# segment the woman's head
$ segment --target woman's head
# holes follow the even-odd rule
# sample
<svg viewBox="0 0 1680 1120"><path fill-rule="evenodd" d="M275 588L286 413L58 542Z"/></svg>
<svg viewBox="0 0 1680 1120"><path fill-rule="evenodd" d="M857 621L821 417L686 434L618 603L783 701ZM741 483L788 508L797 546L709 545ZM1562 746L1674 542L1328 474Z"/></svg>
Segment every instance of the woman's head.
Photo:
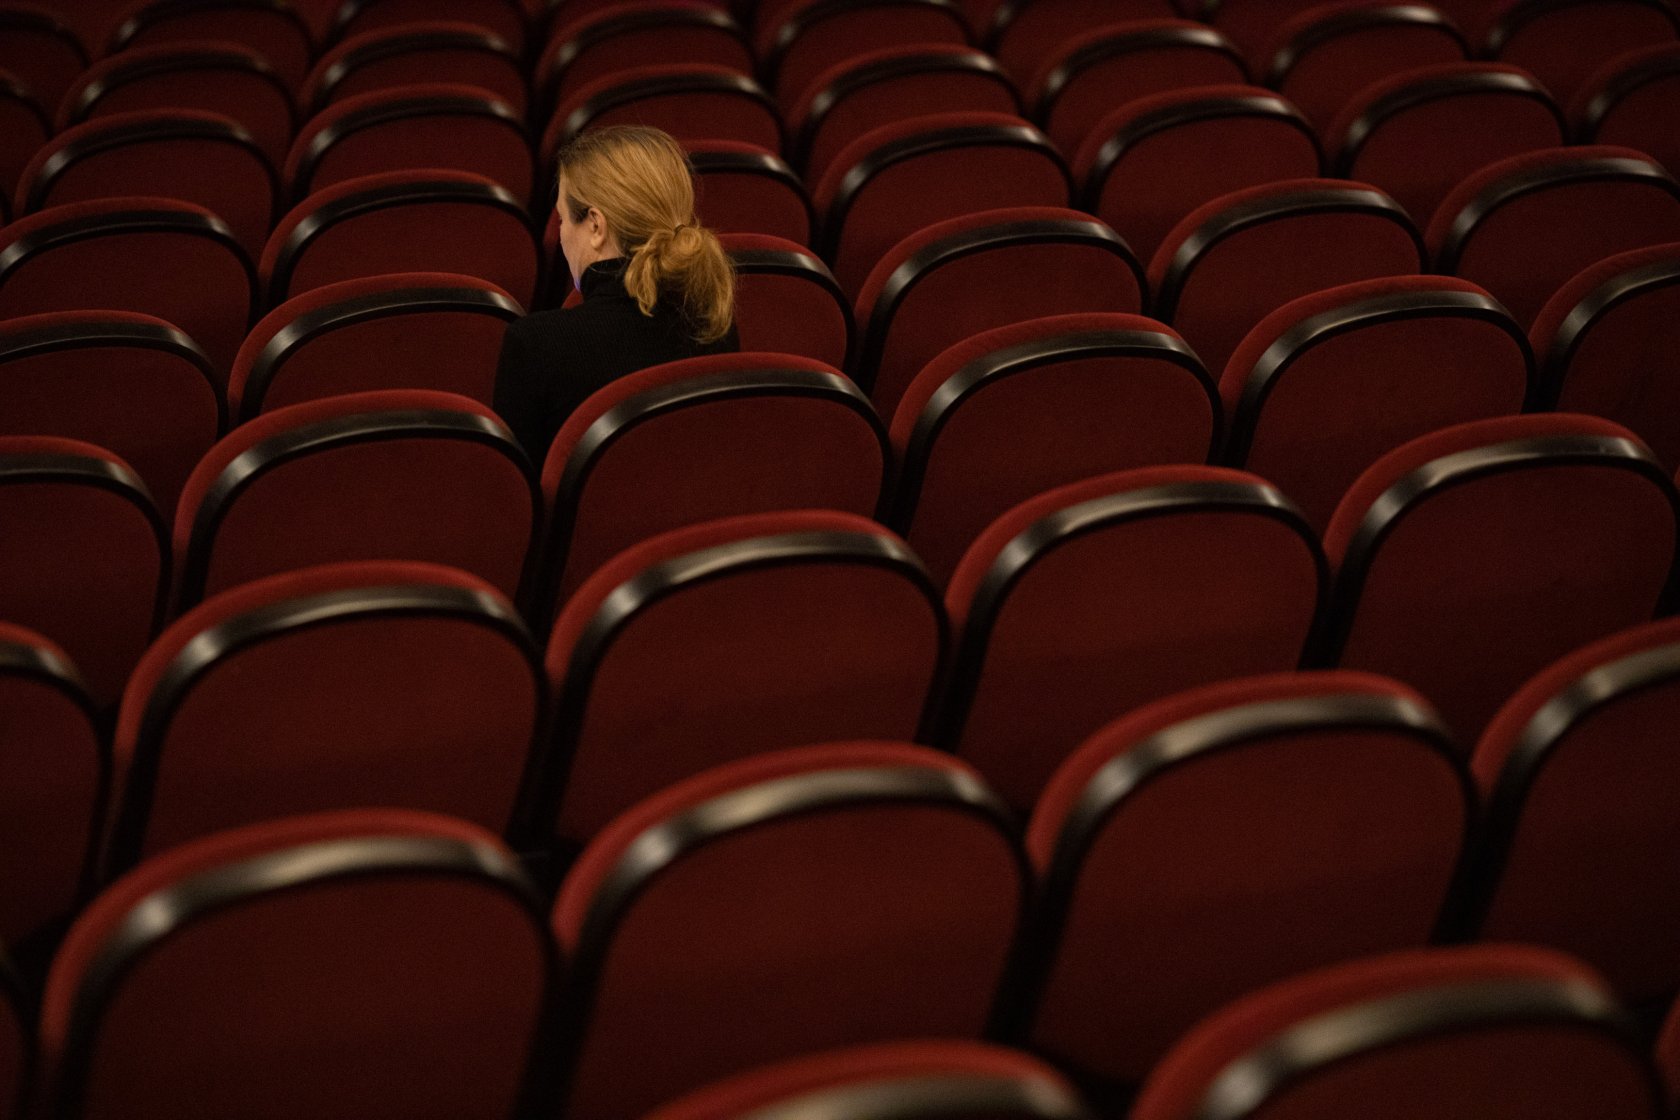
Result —
<svg viewBox="0 0 1680 1120"><path fill-rule="evenodd" d="M693 183L686 155L671 136L654 128L621 126L586 131L564 147L558 155L562 244L576 280L588 263L621 255L628 256L624 284L647 315L662 295L682 308L700 341L714 341L728 331L733 315L733 268L713 234L699 226L695 216Z"/></svg>

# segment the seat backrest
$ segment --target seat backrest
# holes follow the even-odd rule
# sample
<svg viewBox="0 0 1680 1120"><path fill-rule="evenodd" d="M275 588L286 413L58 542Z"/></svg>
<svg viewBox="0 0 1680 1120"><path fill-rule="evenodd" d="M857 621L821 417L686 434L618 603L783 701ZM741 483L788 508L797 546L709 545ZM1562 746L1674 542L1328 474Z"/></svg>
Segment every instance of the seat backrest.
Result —
<svg viewBox="0 0 1680 1120"><path fill-rule="evenodd" d="M390 808L295 817L220 833L162 854L111 886L81 915L54 962L44 1001L41 1045L58 1115L92 1118L140 1115L271 1120L292 1116L491 1120L528 1106L527 1063L546 1022L557 977L556 950L543 925L537 893L511 852L483 828L437 815Z"/></svg>
<svg viewBox="0 0 1680 1120"><path fill-rule="evenodd" d="M1219 85L1167 91L1128 101L1103 117L1088 131L1074 159L1074 174L1084 207L1113 227L1142 260L1149 260L1169 230L1200 205L1240 189L1271 182L1317 177L1322 169L1318 140L1310 124L1290 103L1275 93L1247 85Z"/></svg>
<svg viewBox="0 0 1680 1120"><path fill-rule="evenodd" d="M539 806L562 841L586 840L636 800L711 766L764 751L854 737L908 740L917 733L931 689L942 671L948 642L944 613L924 569L900 540L871 521L842 512L811 510L731 517L665 533L619 554L566 601L548 645L547 667L558 714Z"/></svg>
<svg viewBox="0 0 1680 1120"><path fill-rule="evenodd" d="M523 57L526 47L530 21L528 6L523 0L342 0L337 10L331 39L339 41L372 30L432 20L445 19L476 23L495 33L509 43L514 53Z"/></svg>
<svg viewBox="0 0 1680 1120"><path fill-rule="evenodd" d="M504 291L488 281L453 273L398 273L327 284L289 299L260 320L243 343L228 384L229 411L241 422L269 409L343 393L392 388L437 390L459 394L489 405L501 343L507 324L523 315L523 307Z"/></svg>
<svg viewBox="0 0 1680 1120"><path fill-rule="evenodd" d="M1428 240L1437 270L1474 281L1498 296L1522 326L1531 323L1547 299L1580 270L1615 253L1680 239L1680 183L1647 156L1632 149L1601 145L1543 150L1507 158L1471 174L1443 200L1428 228Z"/></svg>
<svg viewBox="0 0 1680 1120"><path fill-rule="evenodd" d="M1341 180L1303 179L1256 186L1214 199L1191 213L1168 233L1149 265L1154 317L1173 325L1211 369L1222 369L1244 336L1266 315L1294 298L1352 281L1418 273L1424 262L1423 245L1413 225L1395 201L1374 187Z"/></svg>
<svg viewBox="0 0 1680 1120"><path fill-rule="evenodd" d="M766 84L781 105L789 107L801 99L819 78L836 65L880 49L907 44L941 43L968 47L972 39L960 8L951 0L793 0L777 18L757 23L753 42L767 80ZM916 112L929 111L918 105Z"/></svg>
<svg viewBox="0 0 1680 1120"><path fill-rule="evenodd" d="M1261 76L1270 57L1271 39L1276 29L1298 14L1320 6L1321 0L1191 0L1184 6L1187 16L1213 25L1238 45L1249 62L1251 73Z"/></svg>
<svg viewBox="0 0 1680 1120"><path fill-rule="evenodd" d="M1499 63L1455 61L1403 72L1366 85L1349 99L1325 131L1334 150L1333 167L1336 174L1377 185L1401 203L1420 228L1428 223L1443 199L1470 174L1501 159L1534 150L1557 147L1564 139L1563 115L1552 98L1526 71Z"/></svg>
<svg viewBox="0 0 1680 1120"><path fill-rule="evenodd" d="M1213 683L1156 701L1121 717L1089 739L1054 773L1027 829L1029 852L1045 889L1036 948L1018 981L1029 988L1023 1031L1034 1049L1079 1072L1122 1083L1137 1083L1176 1039L1211 1011L1261 985L1318 966L1386 950L1424 946L1436 932L1473 823L1475 799L1461 753L1426 702L1408 687L1370 674L1337 671L1279 674Z"/></svg>
<svg viewBox="0 0 1680 1120"><path fill-rule="evenodd" d="M1213 381L1172 329L1140 316L1115 313L1090 313L1046 317L985 331L947 349L925 367L908 388L890 427L899 465L891 519L942 586L964 552L987 525L1019 503L1054 487L1137 466L1206 461L1217 445L1222 420Z"/></svg>
<svg viewBox="0 0 1680 1120"><path fill-rule="evenodd" d="M268 304L274 306L309 289L343 280L401 272L456 272L492 282L525 306L533 306L541 290L541 250L523 206L508 190L480 175L455 169L389 171L325 187L297 205L279 222L264 251L260 271Z"/></svg>
<svg viewBox="0 0 1680 1120"><path fill-rule="evenodd" d="M1489 55L1524 68L1536 75L1561 103L1569 102L1581 85L1601 66L1628 51L1680 38L1680 20L1669 6L1657 0L1505 0L1494 9L1484 44Z"/></svg>
<svg viewBox="0 0 1680 1120"><path fill-rule="evenodd" d="M964 763L927 748L886 742L845 742L780 752L723 766L673 786L624 813L588 848L563 883L552 920L557 939L576 969L569 1003L575 1019L563 1113L577 1120L637 1115L686 1091L763 1064L840 1046L914 1038L977 1038L985 1029L1028 888L1023 857L1002 805Z"/></svg>
<svg viewBox="0 0 1680 1120"><path fill-rule="evenodd" d="M154 0L130 8L112 31L109 43L111 53L139 47L202 40L233 42L250 49L265 59L291 90L299 89L308 73L314 49L312 30L296 5L253 3L248 0Z"/></svg>
<svg viewBox="0 0 1680 1120"><path fill-rule="evenodd" d="M54 131L46 109L18 75L0 67L0 218L9 221L12 208L11 200L24 171L37 151L46 144Z"/></svg>
<svg viewBox="0 0 1680 1120"><path fill-rule="evenodd" d="M1327 655L1341 665L1393 675L1424 692L1463 741L1474 740L1503 701L1532 673L1586 642L1652 617L1664 600L1675 555L1677 496L1667 474L1629 431L1608 421L1575 414L1535 414L1470 422L1419 438L1386 454L1362 474L1338 506L1323 539L1337 576Z"/></svg>
<svg viewBox="0 0 1680 1120"><path fill-rule="evenodd" d="M1583 964L1562 954L1531 946L1490 944L1392 953L1319 970L1274 984L1230 1004L1191 1031L1156 1068L1130 1114L1136 1120L1327 1120L1347 1115L1350 1101L1369 1120L1398 1120L1425 1115L1451 1120L1653 1120L1663 1114L1656 1077L1631 1026L1600 978Z"/></svg>
<svg viewBox="0 0 1680 1120"><path fill-rule="evenodd" d="M850 368L855 333L850 304L825 262L804 245L767 235L744 233L719 235L736 271L735 318L742 351L798 354L842 370Z"/></svg>
<svg viewBox="0 0 1680 1120"><path fill-rule="evenodd" d="M1575 142L1617 145L1644 151L1666 168L1680 167L1680 113L1676 109L1677 92L1680 88L1680 42L1664 42L1614 57L1589 78L1568 108Z"/></svg>
<svg viewBox="0 0 1680 1120"><path fill-rule="evenodd" d="M779 155L751 144L729 140L695 140L687 144L694 185L696 212L703 225L717 232L749 232L773 235L804 245L810 243L815 218L802 181Z"/></svg>
<svg viewBox="0 0 1680 1120"><path fill-rule="evenodd" d="M418 390L387 390L349 394L296 404L264 414L236 428L205 456L186 483L175 519L176 554L184 558L176 599L183 608L222 590L267 575L338 560L402 559L428 561L461 568L488 581L507 597L518 598L538 520L538 495L532 468L505 426L488 407L455 394Z"/></svg>
<svg viewBox="0 0 1680 1120"><path fill-rule="evenodd" d="M1025 84L1072 41L1094 26L1124 20L1166 19L1180 15L1180 6L1168 0L1003 0L994 7L986 38L987 48L1018 81Z"/></svg>
<svg viewBox="0 0 1680 1120"><path fill-rule="evenodd" d="M157 317L122 311L60 311L0 321L0 435L50 435L80 440L108 450L126 462L144 482L159 508L172 514L180 489L196 463L215 441L223 427L218 375L197 345L183 333Z"/></svg>
<svg viewBox="0 0 1680 1120"><path fill-rule="evenodd" d="M588 576L621 551L666 530L726 516L789 509L832 509L872 517L880 505L889 460L885 430L861 392L837 370L795 355L746 353L703 356L660 365L621 378L589 397L569 417L551 445L542 471L545 501L552 514L544 579L556 581L555 603L563 603Z"/></svg>
<svg viewBox="0 0 1680 1120"><path fill-rule="evenodd" d="M545 117L557 103L588 82L637 66L699 63L724 67L751 76L756 66L742 27L724 5L704 0L615 0L603 6L558 19L539 58L535 68L536 107Z"/></svg>
<svg viewBox="0 0 1680 1120"><path fill-rule="evenodd" d="M856 294L878 260L903 239L927 226L952 217L1006 207L1068 205L1071 190L1064 161L1047 138L1025 120L1006 114L971 111L912 117L871 130L838 152L813 190L813 200L823 226L821 248L845 290Z"/></svg>
<svg viewBox="0 0 1680 1120"><path fill-rule="evenodd" d="M0 436L0 522L7 530L0 538L0 619L37 631L65 651L86 678L94 702L103 708L114 703L127 676L162 620L170 565L168 530L143 483L123 461L104 449L74 440L42 436Z"/></svg>
<svg viewBox="0 0 1680 1120"><path fill-rule="evenodd" d="M891 418L907 388L927 364L951 346L984 331L1045 316L1085 312L1139 313L1145 300L1141 266L1122 240L1108 227L1087 214L1058 207L1013 207L950 218L919 230L897 244L875 264L857 295L855 320L862 336L855 366L858 382L868 388L881 416Z"/></svg>
<svg viewBox="0 0 1680 1120"><path fill-rule="evenodd" d="M1212 680L1296 668L1315 623L1327 578L1317 540L1298 512L1276 490L1253 475L1218 467L1160 466L1124 471L1064 486L1022 503L992 523L963 556L945 596L958 641L952 681L937 722L935 741L971 760L1010 803L1024 810L1034 802L1050 774L1085 738L1118 715L1147 701Z"/></svg>
<svg viewBox="0 0 1680 1120"><path fill-rule="evenodd" d="M1341 497L1364 470L1386 452L1414 438L1457 423L1520 412L1528 396L1534 363L1523 332L1491 295L1466 281L1436 276L1398 276L1339 286L1295 299L1267 316L1247 335L1226 367L1219 385L1231 424L1223 461L1256 472L1288 494L1319 532L1326 526Z"/></svg>
<svg viewBox="0 0 1680 1120"><path fill-rule="evenodd" d="M88 64L87 50L75 32L56 11L31 3L9 3L0 7L0 67L15 74L49 114L54 112L68 89Z"/></svg>
<svg viewBox="0 0 1680 1120"><path fill-rule="evenodd" d="M346 38L321 55L300 92L300 102L312 116L322 111L331 103L358 94L407 86L444 83L470 86L489 93L509 105L522 121L528 105L527 84L520 55L506 38L481 24L448 19L404 23L372 30Z"/></svg>

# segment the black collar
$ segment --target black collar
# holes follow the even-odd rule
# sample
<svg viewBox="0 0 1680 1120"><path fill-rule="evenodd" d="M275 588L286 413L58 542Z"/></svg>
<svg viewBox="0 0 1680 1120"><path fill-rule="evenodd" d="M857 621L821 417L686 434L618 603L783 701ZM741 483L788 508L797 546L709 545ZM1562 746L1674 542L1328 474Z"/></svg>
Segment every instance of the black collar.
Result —
<svg viewBox="0 0 1680 1120"><path fill-rule="evenodd" d="M626 294L622 281L623 274L628 262L627 258L621 256L597 261L588 266L581 275L579 286L583 298L587 300Z"/></svg>

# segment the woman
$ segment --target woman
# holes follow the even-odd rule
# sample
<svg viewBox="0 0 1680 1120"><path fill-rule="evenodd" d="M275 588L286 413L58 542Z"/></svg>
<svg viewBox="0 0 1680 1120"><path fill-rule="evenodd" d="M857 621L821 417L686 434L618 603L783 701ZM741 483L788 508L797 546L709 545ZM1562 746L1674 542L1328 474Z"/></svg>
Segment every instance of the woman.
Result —
<svg viewBox="0 0 1680 1120"><path fill-rule="evenodd" d="M610 127L584 133L559 152L558 209L560 244L583 302L574 308L532 314L510 325L504 338L495 385L494 406L539 468L564 419L589 395L618 378L642 368L684 358L740 349L733 321L734 270L714 235L696 223L692 179L685 153L667 133L646 127Z"/></svg>

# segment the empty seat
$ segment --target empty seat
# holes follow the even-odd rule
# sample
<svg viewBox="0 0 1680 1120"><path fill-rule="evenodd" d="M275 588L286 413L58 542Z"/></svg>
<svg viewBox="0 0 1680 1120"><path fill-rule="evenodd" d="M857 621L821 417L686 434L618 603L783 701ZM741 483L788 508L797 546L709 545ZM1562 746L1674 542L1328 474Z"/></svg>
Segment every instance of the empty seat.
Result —
<svg viewBox="0 0 1680 1120"><path fill-rule="evenodd" d="M1680 102L1680 43L1665 42L1617 56L1587 79L1569 108L1576 142L1617 145L1646 152L1671 171L1680 167L1680 117L1675 108Z"/></svg>
<svg viewBox="0 0 1680 1120"><path fill-rule="evenodd" d="M0 224L9 219L11 198L27 165L52 134L52 127L47 113L41 104L17 76L10 71L0 69Z"/></svg>
<svg viewBox="0 0 1680 1120"><path fill-rule="evenodd" d="M112 52L143 46L199 40L229 41L246 47L260 55L293 90L301 86L308 73L314 49L311 28L294 5L266 0L154 0L129 10L116 25L109 40Z"/></svg>
<svg viewBox="0 0 1680 1120"><path fill-rule="evenodd" d="M1439 8L1421 4L1398 4L1388 0L1357 0L1351 3L1330 3L1297 13L1274 30L1260 73L1267 84L1289 98L1316 127L1323 129L1356 94L1382 79L1430 66L1463 61L1470 51L1462 32Z"/></svg>
<svg viewBox="0 0 1680 1120"><path fill-rule="evenodd" d="M0 435L51 435L84 441L113 452L136 472L162 510L171 513L185 478L222 431L220 379L198 346L179 330L152 316L120 311L63 311L0 320Z"/></svg>
<svg viewBox="0 0 1680 1120"><path fill-rule="evenodd" d="M1311 968L1372 953L1427 944L1436 931L1474 819L1474 795L1460 753L1426 702L1408 687L1368 673L1283 673L1209 685L1148 704L1101 729L1057 770L1032 814L1027 845L1042 883L1044 930L1020 982L1032 986L1023 1030L1033 1049L1072 1070L1118 1084L1137 1083L1179 1036L1222 1004L1261 985Z"/></svg>
<svg viewBox="0 0 1680 1120"><path fill-rule="evenodd" d="M1601 66L1628 51L1680 38L1680 21L1669 6L1657 0L1506 0L1494 8L1484 44L1491 56L1533 72L1560 103L1568 103L1582 84Z"/></svg>
<svg viewBox="0 0 1680 1120"><path fill-rule="evenodd" d="M1028 886L1022 856L1003 808L965 764L927 748L865 741L785 751L713 769L653 796L623 814L587 849L562 886L553 917L553 931L580 981L572 991L573 1047L561 1113L577 1120L638 1115L682 1093L758 1065L839 1046L920 1038L977 1038L984 1029Z"/></svg>
<svg viewBox="0 0 1680 1120"><path fill-rule="evenodd" d="M956 217L924 227L898 243L872 267L857 297L856 320L862 337L855 370L883 417L892 417L905 390L927 363L951 346L985 330L1048 315L1083 312L1140 312L1144 296L1143 272L1128 247L1110 228L1084 213L1054 207L1014 207Z"/></svg>
<svg viewBox="0 0 1680 1120"><path fill-rule="evenodd" d="M426 389L457 393L489 405L499 352L507 324L524 314L518 302L490 282L450 273L398 273L328 284L288 300L262 319L245 338L228 384L229 413L242 422L264 411L308 400L375 389Z"/></svg>
<svg viewBox="0 0 1680 1120"><path fill-rule="evenodd" d="M1608 145L1541 150L1505 159L1471 175L1448 195L1429 224L1428 239L1437 269L1478 283L1498 297L1520 324L1529 325L1551 294L1587 266L1622 251L1680 240L1680 183L1640 152Z"/></svg>
<svg viewBox="0 0 1680 1120"><path fill-rule="evenodd" d="M520 56L509 41L482 25L454 20L438 20L394 25L352 36L325 52L315 64L299 98L311 114L322 112L330 103L360 94L402 87L443 83L475 87L505 102L522 121L529 100Z"/></svg>
<svg viewBox="0 0 1680 1120"><path fill-rule="evenodd" d="M1454 62L1407 71L1370 84L1353 96L1326 129L1336 174L1377 185L1401 203L1420 226L1426 225L1443 199L1472 172L1506 157L1562 144L1564 137L1563 115L1547 92L1526 72L1498 63Z"/></svg>
<svg viewBox="0 0 1680 1120"><path fill-rule="evenodd" d="M935 1117L972 1120L1086 1120L1092 1115L1060 1071L1023 1052L967 1041L893 1042L828 1052L772 1065L699 1089L655 1111L646 1120L737 1120L762 1110L819 1109L835 1120L931 1120Z"/></svg>
<svg viewBox="0 0 1680 1120"><path fill-rule="evenodd" d="M0 6L0 67L14 74L49 115L56 110L65 93L88 64L87 52L74 30L53 10L34 3L7 3Z"/></svg>
<svg viewBox="0 0 1680 1120"><path fill-rule="evenodd" d="M541 167L550 168L560 147L587 128L618 124L645 125L660 128L682 142L715 139L738 140L773 152L781 150L782 120L766 92L750 77L724 66L683 63L643 66L615 71L578 87L558 104L543 134L539 149Z"/></svg>
<svg viewBox="0 0 1680 1120"><path fill-rule="evenodd" d="M1004 0L995 6L986 40L990 50L1016 79L1025 84L1069 43L1094 26L1121 20L1164 19L1181 15L1181 6L1169 0Z"/></svg>
<svg viewBox="0 0 1680 1120"><path fill-rule="evenodd" d="M625 69L648 65L708 63L751 76L756 66L740 25L724 6L704 0L615 0L607 5L559 19L536 65L537 105L545 113L579 87Z"/></svg>
<svg viewBox="0 0 1680 1120"><path fill-rule="evenodd" d="M870 130L902 119L909 104L920 114L975 110L1017 114L1022 106L1009 78L991 57L974 48L955 43L919 42L877 49L841 61L815 77L787 111L795 160L811 182L819 178L833 157L849 143Z"/></svg>
<svg viewBox="0 0 1680 1120"><path fill-rule="evenodd" d="M1637 1002L1668 1001L1680 983L1672 947L1680 933L1680 891L1657 856L1675 843L1674 758L1669 731L1680 696L1680 622L1667 620L1633 628L1571 653L1530 680L1502 707L1479 742L1471 762L1487 809L1487 828L1470 894L1468 928L1482 939L1540 943L1571 952L1600 969L1624 998Z"/></svg>
<svg viewBox="0 0 1680 1120"><path fill-rule="evenodd" d="M839 63L883 48L909 44L940 43L968 46L971 38L960 10L946 0L792 0L776 17L758 21L753 42L771 92L784 107L798 101L819 77ZM918 104L916 113L930 111Z"/></svg>
<svg viewBox="0 0 1680 1120"><path fill-rule="evenodd" d="M1321 173L1321 156L1313 129L1293 106L1275 93L1248 85L1219 85L1167 91L1127 102L1102 118L1088 132L1075 157L1073 171L1084 207L1114 228L1142 260L1148 260L1173 226L1202 204L1240 189L1276 181L1312 178Z"/></svg>
<svg viewBox="0 0 1680 1120"><path fill-rule="evenodd" d="M334 20L333 37L339 41L374 30L419 22L450 20L477 24L493 32L509 44L514 53L522 57L525 53L529 21L528 5L521 0L341 0Z"/></svg>
<svg viewBox="0 0 1680 1120"><path fill-rule="evenodd" d="M722 234L719 238L736 271L735 320L742 351L798 354L840 369L849 368L854 332L850 306L828 267L812 251L800 244L760 234Z"/></svg>
<svg viewBox="0 0 1680 1120"><path fill-rule="evenodd" d="M150 110L102 116L63 131L40 149L23 172L17 191L17 212L21 214L64 203L139 195L179 199L204 207L225 223L251 258L259 255L277 215L280 188L272 165L250 135L230 117L190 110Z"/></svg>
<svg viewBox="0 0 1680 1120"><path fill-rule="evenodd" d="M1652 617L1668 586L1676 541L1676 494L1668 476L1630 432L1608 421L1575 414L1537 414L1464 423L1410 442L1385 455L1361 475L1337 508L1323 540L1337 576L1328 654L1342 665L1392 675L1421 689L1465 742L1475 738L1503 701L1536 670L1591 640Z"/></svg>
<svg viewBox="0 0 1680 1120"><path fill-rule="evenodd" d="M1250 64L1251 73L1262 76L1270 57L1271 40L1276 29L1298 14L1319 6L1326 0L1190 0L1182 5L1187 16L1213 25L1237 44Z"/></svg>
<svg viewBox="0 0 1680 1120"><path fill-rule="evenodd" d="M110 755L98 731L99 715L82 679L63 651L40 633L0 621L0 750L12 794L5 808L3 845L6 890L0 901L0 935L9 949L33 958L54 941L60 922L70 918L89 880L98 839L100 805L110 783ZM0 1115L14 1116L15 1052L7 1045L0 1063Z"/></svg>
<svg viewBox="0 0 1680 1120"><path fill-rule="evenodd" d="M565 603L549 642L546 664L558 712L538 808L550 833L573 845L594 835L636 801L711 766L770 750L850 738L908 739L915 735L947 646L943 611L921 565L897 537L861 516L835 511L810 510L746 515L676 529L625 550L598 571Z"/></svg>
<svg viewBox="0 0 1680 1120"><path fill-rule="evenodd" d="M1680 367L1675 333L1680 311L1680 242L1605 257L1572 278L1549 299L1535 320L1530 336L1542 376L1536 394L1542 406L1603 416L1635 431L1668 469L1680 467Z"/></svg>
<svg viewBox="0 0 1680 1120"><path fill-rule="evenodd" d="M1268 313L1299 296L1354 281L1420 272L1425 254L1416 230L1395 201L1374 187L1337 180L1293 180L1249 188L1212 200L1185 217L1166 237L1149 266L1154 315L1177 329L1210 369L1222 369L1242 339Z"/></svg>
<svg viewBox="0 0 1680 1120"><path fill-rule="evenodd" d="M19 219L0 231L0 318L63 310L122 310L157 316L186 334L204 350L220 374L227 370L249 325L256 290L250 261L227 225L205 208L170 198L122 197L61 204Z"/></svg>
<svg viewBox="0 0 1680 1120"><path fill-rule="evenodd" d="M1067 206L1071 189L1065 164L1049 140L1024 120L1005 114L972 111L913 117L871 130L838 153L813 189L813 200L823 226L822 250L846 292L857 292L877 261L904 238L934 223L952 217L1010 206Z"/></svg>
<svg viewBox="0 0 1680 1120"><path fill-rule="evenodd" d="M1017 504L1054 487L1131 467L1207 461L1219 438L1220 410L1213 381L1172 329L1139 316L1115 313L1048 316L985 331L947 349L924 368L907 389L890 426L898 470L892 520L941 585L948 579L966 549L988 524Z"/></svg>
<svg viewBox="0 0 1680 1120"><path fill-rule="evenodd" d="M490 1120L514 1115L528 1097L527 1061L544 1028L558 965L534 889L511 852L482 828L441 816L389 808L303 816L220 833L163 854L111 886L83 913L57 957L47 983L41 1034L44 1062L59 1114L86 1117L170 1116L190 1120L237 1116L258 1120L311 1115L326 1120Z"/></svg>
<svg viewBox="0 0 1680 1120"><path fill-rule="evenodd" d="M1223 468L1185 465L1138 468L1070 484L1023 502L992 523L965 553L945 596L958 643L951 684L936 729L936 741L973 761L1005 798L1023 811L1034 802L1051 773L1090 733L1142 703L1212 680L1296 668L1315 622L1327 575L1317 540L1300 515L1278 491L1254 476Z"/></svg>
<svg viewBox="0 0 1680 1120"><path fill-rule="evenodd" d="M224 114L240 122L276 167L283 163L295 125L292 91L261 55L236 44L194 41L133 48L105 58L85 70L64 96L57 121L61 129L96 116L150 109L191 109Z"/></svg>
<svg viewBox="0 0 1680 1120"><path fill-rule="evenodd" d="M94 702L102 708L114 703L131 668L136 663L162 618L170 562L167 530L141 480L116 456L90 444L53 436L0 436L0 524L7 528L0 540L0 619L36 631L65 651L84 676Z"/></svg>
<svg viewBox="0 0 1680 1120"><path fill-rule="evenodd" d="M534 306L542 274L540 248L523 207L509 191L481 175L455 170L435 169L386 172L340 183L321 190L292 209L277 225L262 256L260 275L271 307L310 289L345 280L403 272L452 272L473 276L497 285L525 307Z"/></svg>
<svg viewBox="0 0 1680 1120"><path fill-rule="evenodd" d="M533 185L533 159L520 115L514 106L471 85L432 83L402 86L352 95L335 102L301 128L285 164L285 178L293 199L300 199L327 187L389 170L447 168L479 174L505 188L522 207L531 200Z"/></svg>
<svg viewBox="0 0 1680 1120"><path fill-rule="evenodd" d="M1205 25L1184 19L1146 19L1103 23L1071 38L1041 66L1036 76L1019 75L1034 115L1062 151L1075 153L1092 127L1112 110L1138 98L1175 89L1246 82L1249 74L1237 49L1223 34Z"/></svg>
<svg viewBox="0 0 1680 1120"><path fill-rule="evenodd" d="M832 509L872 517L880 503L888 460L886 434L862 393L836 369L794 355L741 353L704 356L667 363L620 378L590 396L568 418L549 448L543 470L544 499L551 510L551 555L544 578L555 580L561 602L606 561L630 546L666 530L726 516L789 509Z"/></svg>
<svg viewBox="0 0 1680 1120"><path fill-rule="evenodd" d="M1556 952L1520 945L1481 945L1394 953L1307 973L1243 997L1196 1026L1155 1069L1131 1113L1133 1120L1332 1120L1346 1115L1350 1101L1367 1120L1403 1120L1426 1115L1444 1120L1654 1120L1661 1115L1656 1079L1631 1027L1601 979L1579 962Z"/></svg>
<svg viewBox="0 0 1680 1120"><path fill-rule="evenodd" d="M537 492L529 464L500 420L485 406L455 394L417 390L390 390L350 394L297 404L265 414L238 427L208 452L186 484L175 518L176 554L183 559L178 591L180 606L263 576L338 560L387 559L422 560L458 567L487 580L509 598L516 597L537 520Z"/></svg>
<svg viewBox="0 0 1680 1120"><path fill-rule="evenodd" d="M810 240L815 219L803 183L785 161L771 151L736 140L696 140L687 144L693 177L697 216L706 227L720 233L743 232L767 234L806 245Z"/></svg>
<svg viewBox="0 0 1680 1120"><path fill-rule="evenodd" d="M1521 412L1530 389L1533 361L1522 331L1491 295L1466 281L1436 276L1397 276L1340 286L1296 299L1266 317L1248 334L1226 367L1219 385L1231 424L1224 462L1254 471L1286 492L1318 530L1324 529L1343 494L1374 460L1403 443L1452 424Z"/></svg>

